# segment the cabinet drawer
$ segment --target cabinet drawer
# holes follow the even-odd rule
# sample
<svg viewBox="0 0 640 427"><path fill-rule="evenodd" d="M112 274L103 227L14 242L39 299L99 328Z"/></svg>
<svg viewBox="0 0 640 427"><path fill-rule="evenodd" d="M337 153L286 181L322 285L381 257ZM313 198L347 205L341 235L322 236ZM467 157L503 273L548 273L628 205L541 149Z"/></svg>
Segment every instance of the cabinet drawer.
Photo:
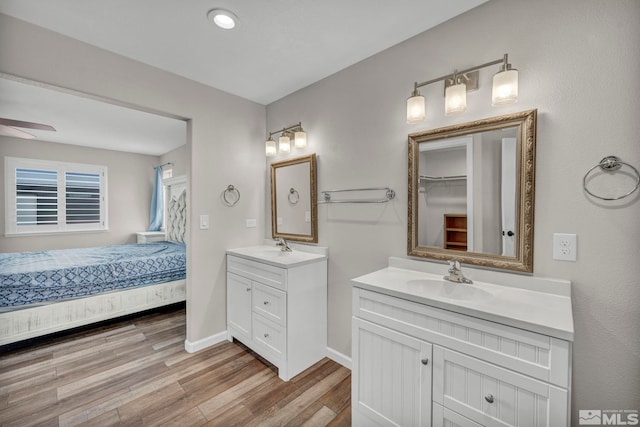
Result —
<svg viewBox="0 0 640 427"><path fill-rule="evenodd" d="M473 317L354 287L353 292L353 315L401 331L410 335L499 365L565 388L570 388L570 342Z"/></svg>
<svg viewBox="0 0 640 427"><path fill-rule="evenodd" d="M254 312L252 325L253 327L253 339L257 346L264 351L264 355L267 359L273 362L281 361L286 359L285 355L286 343L285 328ZM260 355L263 353L259 351Z"/></svg>
<svg viewBox="0 0 640 427"><path fill-rule="evenodd" d="M235 256L227 254L227 271L249 278L274 287L286 291L287 279L286 269L281 268Z"/></svg>
<svg viewBox="0 0 640 427"><path fill-rule="evenodd" d="M254 282L253 285L253 311L260 314L284 327L286 324L286 293L277 289Z"/></svg>
<svg viewBox="0 0 640 427"><path fill-rule="evenodd" d="M432 427L482 427L481 425L448 409L443 407L437 403L433 403L432 413L433 415L433 420Z"/></svg>
<svg viewBox="0 0 640 427"><path fill-rule="evenodd" d="M558 427L567 425L568 391L517 373L451 350L434 346L433 351L433 401L484 426L519 426L528 425L540 427Z"/></svg>

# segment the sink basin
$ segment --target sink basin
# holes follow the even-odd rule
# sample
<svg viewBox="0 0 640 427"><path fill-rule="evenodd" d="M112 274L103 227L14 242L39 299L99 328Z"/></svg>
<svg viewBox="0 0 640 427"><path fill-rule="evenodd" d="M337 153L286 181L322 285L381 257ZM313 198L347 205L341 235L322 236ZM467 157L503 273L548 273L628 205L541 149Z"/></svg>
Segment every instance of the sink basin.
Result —
<svg viewBox="0 0 640 427"><path fill-rule="evenodd" d="M417 280L411 280L407 282L407 287L414 289L418 289L426 294L455 300L478 301L486 301L493 297L492 293L473 285L459 283L455 283L440 279L421 279Z"/></svg>
<svg viewBox="0 0 640 427"><path fill-rule="evenodd" d="M262 246L262 247L251 248L250 250L247 250L247 254L255 257L270 260L281 259L285 259L293 261L305 259L306 253L298 251L286 252L277 247Z"/></svg>
<svg viewBox="0 0 640 427"><path fill-rule="evenodd" d="M273 265L288 267L303 263L314 262L317 260L325 257L324 255L298 250L290 252L281 251L279 247L263 245L264 246L258 246L234 249L227 250L227 253L262 262L272 263Z"/></svg>

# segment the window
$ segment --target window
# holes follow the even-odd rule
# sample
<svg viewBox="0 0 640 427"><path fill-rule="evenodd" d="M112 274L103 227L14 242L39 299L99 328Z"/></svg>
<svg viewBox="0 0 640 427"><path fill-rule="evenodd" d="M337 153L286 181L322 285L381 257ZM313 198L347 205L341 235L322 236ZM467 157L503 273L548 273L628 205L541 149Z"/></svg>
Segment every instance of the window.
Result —
<svg viewBox="0 0 640 427"><path fill-rule="evenodd" d="M6 224L5 231L7 235L106 230L108 226L107 221L107 167L102 166L8 157L5 157L5 212Z"/></svg>

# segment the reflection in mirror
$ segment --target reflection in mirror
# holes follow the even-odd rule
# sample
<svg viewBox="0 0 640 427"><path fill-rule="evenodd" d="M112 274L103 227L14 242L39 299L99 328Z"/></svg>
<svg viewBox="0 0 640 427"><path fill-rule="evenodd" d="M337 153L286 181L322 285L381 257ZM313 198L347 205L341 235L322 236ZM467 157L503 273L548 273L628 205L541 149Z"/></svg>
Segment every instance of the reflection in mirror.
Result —
<svg viewBox="0 0 640 427"><path fill-rule="evenodd" d="M318 238L317 233L317 200L316 177L316 157L314 153L310 155L271 164L271 193L272 215L272 234L273 238L281 237L290 240L316 243Z"/></svg>
<svg viewBox="0 0 640 427"><path fill-rule="evenodd" d="M409 135L409 208L408 255L439 259L457 258L464 262L482 266L532 272L533 268L533 221L535 141L536 110L523 112Z"/></svg>

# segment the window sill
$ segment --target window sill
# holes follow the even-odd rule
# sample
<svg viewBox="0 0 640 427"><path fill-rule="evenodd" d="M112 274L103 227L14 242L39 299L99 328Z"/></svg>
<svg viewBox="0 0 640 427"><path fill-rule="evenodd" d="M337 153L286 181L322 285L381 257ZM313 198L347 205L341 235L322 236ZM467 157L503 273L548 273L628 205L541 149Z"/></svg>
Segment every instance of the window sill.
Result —
<svg viewBox="0 0 640 427"><path fill-rule="evenodd" d="M35 231L27 232L17 232L5 233L4 236L8 238L14 237L31 236L56 235L82 234L101 233L109 232L109 228L104 229L94 230L73 230L55 231L39 232Z"/></svg>

